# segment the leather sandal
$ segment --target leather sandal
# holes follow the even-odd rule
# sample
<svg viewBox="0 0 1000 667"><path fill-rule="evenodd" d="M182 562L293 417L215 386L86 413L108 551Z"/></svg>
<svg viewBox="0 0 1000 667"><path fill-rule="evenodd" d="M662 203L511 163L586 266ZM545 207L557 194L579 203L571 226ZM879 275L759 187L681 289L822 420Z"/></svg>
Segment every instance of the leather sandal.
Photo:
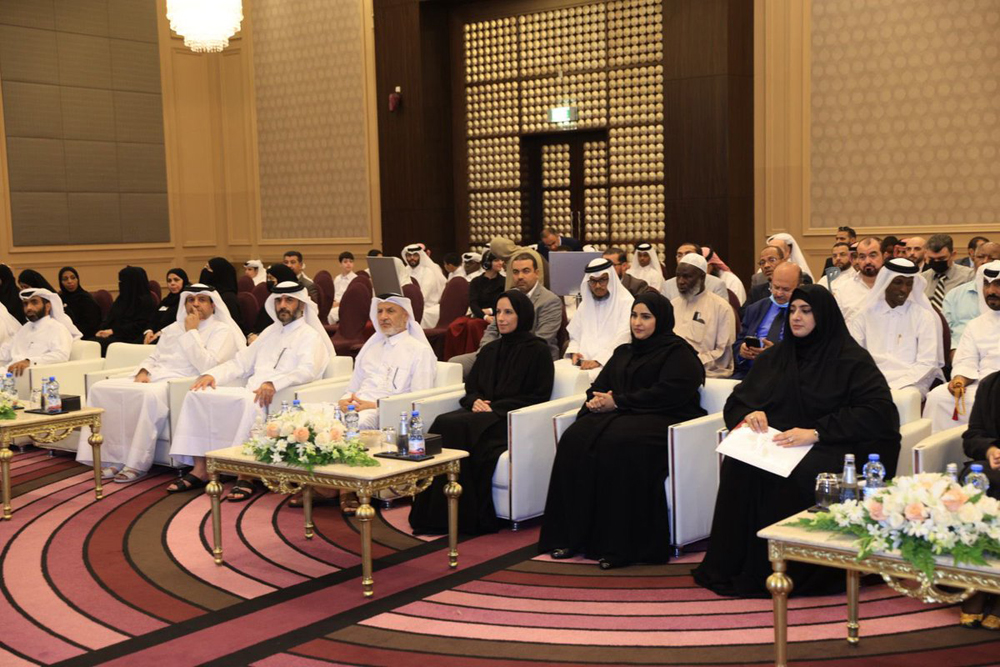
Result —
<svg viewBox="0 0 1000 667"><path fill-rule="evenodd" d="M188 473L171 483L167 488L167 493L175 493L186 492L191 490L200 489L206 486L208 482L190 473Z"/></svg>
<svg viewBox="0 0 1000 667"><path fill-rule="evenodd" d="M115 483L126 484L134 483L148 476L149 472L147 471L142 471L126 467L125 467L114 476L113 480Z"/></svg>
<svg viewBox="0 0 1000 667"><path fill-rule="evenodd" d="M231 488L226 499L230 502L243 502L249 499L255 495L258 489L257 482L249 480L237 480Z"/></svg>

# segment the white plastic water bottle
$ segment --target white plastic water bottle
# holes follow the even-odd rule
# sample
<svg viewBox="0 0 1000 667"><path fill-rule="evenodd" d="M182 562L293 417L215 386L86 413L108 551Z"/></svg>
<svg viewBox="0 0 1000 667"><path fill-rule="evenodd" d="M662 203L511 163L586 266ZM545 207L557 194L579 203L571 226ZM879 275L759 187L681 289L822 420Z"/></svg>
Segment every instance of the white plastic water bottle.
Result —
<svg viewBox="0 0 1000 667"><path fill-rule="evenodd" d="M864 496L867 499L885 487L885 482L884 480L886 472L878 454L869 454L868 461L863 468L863 474L865 479Z"/></svg>
<svg viewBox="0 0 1000 667"><path fill-rule="evenodd" d="M296 412L300 412L304 410L299 399L294 399L292 403L291 411Z"/></svg>
<svg viewBox="0 0 1000 667"><path fill-rule="evenodd" d="M949 463L946 467L946 475L954 482L959 484L959 472L957 463Z"/></svg>
<svg viewBox="0 0 1000 667"><path fill-rule="evenodd" d="M348 406L348 411L344 418L345 426L345 440L348 441L359 437L359 416L356 410L356 406L352 404Z"/></svg>
<svg viewBox="0 0 1000 667"><path fill-rule="evenodd" d="M16 386L14 378L12 373L8 372L5 376L3 380L3 392L13 397L16 393Z"/></svg>
<svg viewBox="0 0 1000 667"><path fill-rule="evenodd" d="M422 456L426 453L422 421L419 411L413 411L411 417L408 435L408 455Z"/></svg>
<svg viewBox="0 0 1000 667"><path fill-rule="evenodd" d="M46 411L50 413L57 413L62 411L62 405L59 385L54 376L49 378L46 395Z"/></svg>
<svg viewBox="0 0 1000 667"><path fill-rule="evenodd" d="M858 500L859 498L857 474L854 454L846 454L844 460L844 467L841 479L840 500L842 503L849 500Z"/></svg>
<svg viewBox="0 0 1000 667"><path fill-rule="evenodd" d="M984 493L989 489L989 481L987 477L984 473L982 464L975 463L970 465L970 471L965 478L965 484L974 486L978 490Z"/></svg>
<svg viewBox="0 0 1000 667"><path fill-rule="evenodd" d="M289 412L289 404L287 400L283 400L281 404L280 414L285 414Z"/></svg>
<svg viewBox="0 0 1000 667"><path fill-rule="evenodd" d="M48 398L48 390L49 378L43 376L41 384L41 387L38 398L38 403L37 408L41 410L45 410Z"/></svg>

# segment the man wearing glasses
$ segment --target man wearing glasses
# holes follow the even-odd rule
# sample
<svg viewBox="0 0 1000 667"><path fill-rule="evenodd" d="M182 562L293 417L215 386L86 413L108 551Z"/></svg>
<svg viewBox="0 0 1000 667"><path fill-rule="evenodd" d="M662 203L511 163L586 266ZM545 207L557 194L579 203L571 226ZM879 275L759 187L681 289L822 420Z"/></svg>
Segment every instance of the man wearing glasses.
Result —
<svg viewBox="0 0 1000 667"><path fill-rule="evenodd" d="M768 298L771 293L771 282L774 270L779 264L783 263L786 259L780 247L768 245L761 249L759 257L758 266L761 274L765 280L753 286L748 297L744 308L748 308L751 304Z"/></svg>
<svg viewBox="0 0 1000 667"><path fill-rule="evenodd" d="M616 348L631 340L630 315L634 298L620 283L611 260L601 258L592 260L587 266L581 287L582 303L568 326L569 342L566 353L573 363L590 374L591 380L595 379Z"/></svg>
<svg viewBox="0 0 1000 667"><path fill-rule="evenodd" d="M650 289L647 282L632 275L627 272L630 266L627 260L627 254L624 249L617 247L610 247L603 254L603 258L611 261L615 272L619 279L621 286L634 296L636 296Z"/></svg>

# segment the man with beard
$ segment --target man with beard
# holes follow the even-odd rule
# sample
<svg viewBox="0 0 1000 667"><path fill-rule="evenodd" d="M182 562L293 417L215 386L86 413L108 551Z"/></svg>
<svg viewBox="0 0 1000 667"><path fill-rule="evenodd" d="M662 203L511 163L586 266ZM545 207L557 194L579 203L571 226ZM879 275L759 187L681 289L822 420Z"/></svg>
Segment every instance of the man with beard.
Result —
<svg viewBox="0 0 1000 667"><path fill-rule="evenodd" d="M898 258L886 262L864 304L849 326L850 333L870 354L892 389L901 389L912 386L918 389L923 397L935 379L943 379L944 351L942 345L941 322L924 293L923 277L917 273L917 267L909 260Z"/></svg>
<svg viewBox="0 0 1000 667"><path fill-rule="evenodd" d="M662 289L664 279L661 266L655 248L649 242L642 242L635 246L630 268L627 273L640 280L644 280L650 287L658 291Z"/></svg>
<svg viewBox="0 0 1000 667"><path fill-rule="evenodd" d="M849 324L853 318L859 311L870 292L883 265L884 258L881 249L881 240L876 237L868 237L859 242L857 251L858 263L858 269L856 273L835 281L832 286L832 292L842 312L845 322Z"/></svg>
<svg viewBox="0 0 1000 667"><path fill-rule="evenodd" d="M976 282L979 287L980 314L967 324L954 356L951 381L946 385L940 385L928 393L923 416L932 420L932 433L967 423L978 386L977 381L1000 369L1000 268L1000 261L994 261L979 267Z"/></svg>
<svg viewBox="0 0 1000 667"><path fill-rule="evenodd" d="M569 342L566 353L573 363L589 373L591 380L595 379L618 346L631 341L630 314L634 298L621 286L610 260L602 258L592 260L585 269L585 275L581 285L582 303L568 326Z"/></svg>
<svg viewBox="0 0 1000 667"><path fill-rule="evenodd" d="M927 242L925 238L918 236L915 236L906 238L906 253L905 258L911 261L922 271L927 268L924 263L925 259L925 247Z"/></svg>
<svg viewBox="0 0 1000 667"><path fill-rule="evenodd" d="M763 280L753 286L747 299L744 309L757 302L768 298L771 293L771 281L775 268L780 264L786 261L783 251L779 247L768 244L760 251L758 264L759 270L755 276L763 276Z"/></svg>
<svg viewBox="0 0 1000 667"><path fill-rule="evenodd" d="M972 279L974 275L973 269L955 264L955 254L952 236L945 234L936 234L928 239L926 246L925 257L927 261L927 269L922 273L928 284L925 291L932 305L939 310L942 310L943 300L947 293Z"/></svg>
<svg viewBox="0 0 1000 667"><path fill-rule="evenodd" d="M847 242L838 241L834 245L831 252L831 256L828 260L828 266L824 272L824 276L819 280L819 284L827 289L832 291L832 285L834 281L843 277L847 277L853 270L850 246ZM832 271L832 269L837 269L837 271Z"/></svg>
<svg viewBox="0 0 1000 667"><path fill-rule="evenodd" d="M407 265L409 276L419 284L424 301L423 317L420 324L425 328L433 328L437 323L440 312L440 299L447 281L440 267L432 261L422 242L403 248L402 259Z"/></svg>
<svg viewBox="0 0 1000 667"><path fill-rule="evenodd" d="M967 247L968 256L964 258L957 260L956 263L973 269L977 268L975 261L975 259L978 249L984 244L989 242L989 239L983 236L974 236L969 240Z"/></svg>
<svg viewBox="0 0 1000 667"><path fill-rule="evenodd" d="M711 274L710 269L705 278L705 289L710 292L716 294L728 302L729 296L729 291L725 283L722 279ZM689 242L685 242L678 246L676 257L679 269L682 258L689 253L702 254L701 246L697 244ZM675 277L665 281L660 291L666 298L671 300L679 295L680 293L677 287L677 278L675 274Z"/></svg>
<svg viewBox="0 0 1000 667"><path fill-rule="evenodd" d="M700 253L689 253L682 258L677 268L677 285L680 295L671 300L674 311L675 321L674 332L692 345L705 368L706 377L731 377L733 370L733 344L736 336L734 311L727 301L705 289L705 277L707 273L707 262Z"/></svg>
<svg viewBox="0 0 1000 667"><path fill-rule="evenodd" d="M0 366L19 378L32 365L55 363L68 361L74 337L73 331L78 331L63 312L61 299L55 293L45 289L34 288L23 290L20 294L27 322L0 346Z"/></svg>
<svg viewBox="0 0 1000 667"><path fill-rule="evenodd" d="M948 292L945 296L942 305L942 312L948 324L951 334L951 351L945 351L952 353L957 347L967 323L979 315L979 299L977 281L973 279ZM993 261L1000 260L1000 243L992 242L987 242L979 245L973 258L975 271L987 263Z"/></svg>

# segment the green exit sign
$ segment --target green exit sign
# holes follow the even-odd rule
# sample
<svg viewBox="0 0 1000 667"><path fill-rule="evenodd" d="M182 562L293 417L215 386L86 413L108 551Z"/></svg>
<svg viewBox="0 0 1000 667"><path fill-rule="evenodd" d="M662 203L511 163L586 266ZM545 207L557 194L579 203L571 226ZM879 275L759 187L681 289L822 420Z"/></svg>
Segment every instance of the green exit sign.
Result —
<svg viewBox="0 0 1000 667"><path fill-rule="evenodd" d="M571 106L552 107L549 111L549 122L559 124L563 124L576 122L579 117L579 111L577 107Z"/></svg>

